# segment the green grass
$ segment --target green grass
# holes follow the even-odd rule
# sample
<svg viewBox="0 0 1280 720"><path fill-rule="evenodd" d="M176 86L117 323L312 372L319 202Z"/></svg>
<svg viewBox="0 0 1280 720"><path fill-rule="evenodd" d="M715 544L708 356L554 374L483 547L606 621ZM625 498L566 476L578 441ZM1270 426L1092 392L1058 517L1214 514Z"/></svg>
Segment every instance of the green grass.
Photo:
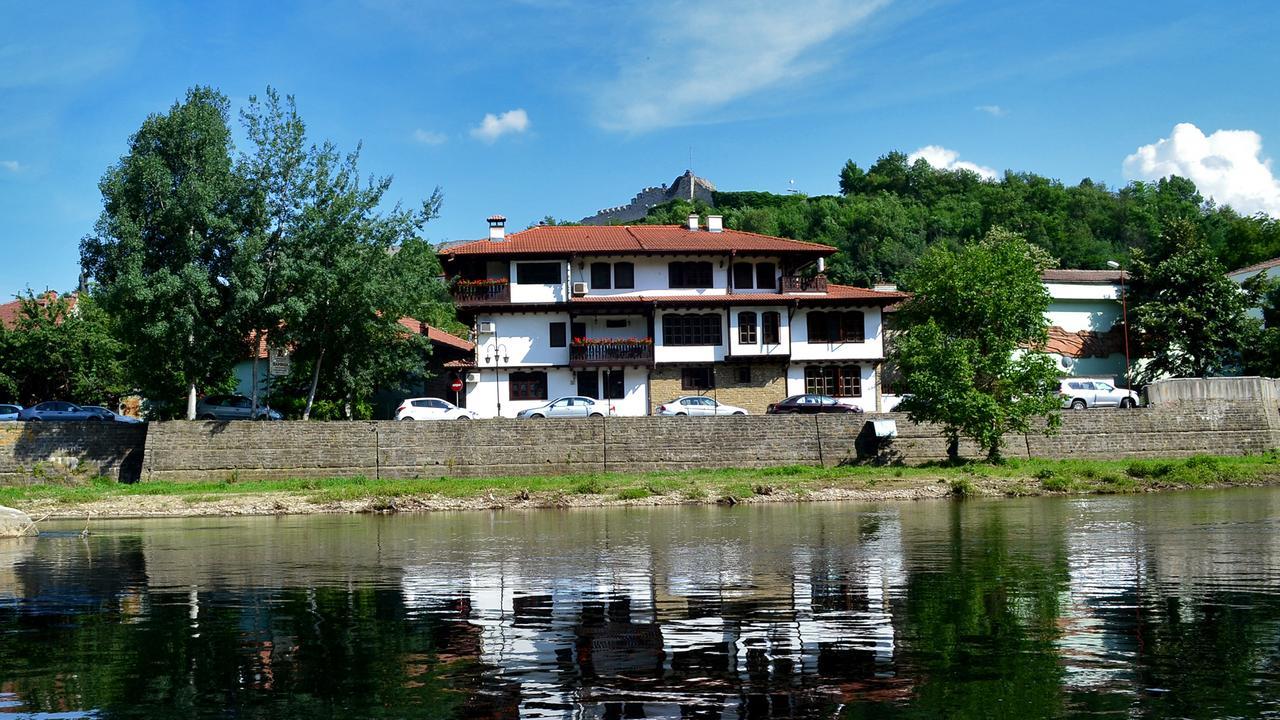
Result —
<svg viewBox="0 0 1280 720"><path fill-rule="evenodd" d="M1031 495L1045 493L1125 493L1174 488L1273 483L1280 484L1280 454L1272 453L1239 457L1196 456L1181 460L1011 460L999 465L976 462L887 467L845 466L825 468L804 466L645 473L598 473L548 477L528 476L477 478L425 478L382 480L358 477L320 479L252 480L231 472L219 482L148 482L129 485L118 484L105 477L62 477L26 485L0 487L0 505L19 507L39 505L67 508L103 500L152 496L174 496L190 506L226 500L242 495L291 494L319 504L352 501L388 504L404 496L429 496L447 499L492 498L503 500L555 497L596 496L606 500L666 496L692 502L715 500L737 502L761 496L805 497L827 488L888 491L917 488L935 489L941 482L954 496L997 495Z"/></svg>

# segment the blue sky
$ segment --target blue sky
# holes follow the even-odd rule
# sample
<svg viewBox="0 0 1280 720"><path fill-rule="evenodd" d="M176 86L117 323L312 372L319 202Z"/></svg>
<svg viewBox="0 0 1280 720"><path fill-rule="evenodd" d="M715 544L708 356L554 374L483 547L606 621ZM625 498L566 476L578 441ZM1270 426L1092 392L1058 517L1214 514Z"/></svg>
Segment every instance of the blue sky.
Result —
<svg viewBox="0 0 1280 720"><path fill-rule="evenodd" d="M439 184L446 195L441 217L426 230L433 242L484 236L486 215L501 212L521 228L546 215L574 220L628 200L639 188L670 181L689 165L723 190L745 189L834 193L839 168L848 157L865 166L890 149L919 154L938 166L965 163L981 172L1025 169L1074 183L1086 176L1113 185L1174 172L1192 176L1216 198L1246 211L1280 214L1280 186L1267 158L1280 146L1280 98L1272 89L1280 64L1273 42L1280 6L1272 2L951 2L915 0L808 0L802 3L651 0L643 3L530 0L507 2L173 2L35 3L0 0L0 297L25 289L71 289L78 275L78 244L101 210L97 181L148 113L164 111L194 83L218 86L237 108L268 85L295 96L313 139L330 139L347 149L363 142L362 168L395 177L391 196L414 205Z"/></svg>

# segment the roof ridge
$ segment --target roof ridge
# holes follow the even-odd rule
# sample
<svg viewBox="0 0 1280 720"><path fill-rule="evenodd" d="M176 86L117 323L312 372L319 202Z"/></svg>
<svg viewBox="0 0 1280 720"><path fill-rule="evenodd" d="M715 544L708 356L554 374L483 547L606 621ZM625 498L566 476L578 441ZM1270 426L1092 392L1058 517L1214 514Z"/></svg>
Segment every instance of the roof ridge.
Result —
<svg viewBox="0 0 1280 720"><path fill-rule="evenodd" d="M623 226L628 235L633 238L641 250L648 251L651 250L638 235L634 231L632 225L628 224ZM680 227L678 226L670 226L673 227Z"/></svg>

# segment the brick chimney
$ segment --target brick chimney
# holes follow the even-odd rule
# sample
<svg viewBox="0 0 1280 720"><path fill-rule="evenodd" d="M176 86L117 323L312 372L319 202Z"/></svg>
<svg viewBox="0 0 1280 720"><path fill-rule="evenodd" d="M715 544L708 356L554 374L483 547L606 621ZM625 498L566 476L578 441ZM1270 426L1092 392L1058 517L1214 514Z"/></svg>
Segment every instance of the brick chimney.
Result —
<svg viewBox="0 0 1280 720"><path fill-rule="evenodd" d="M494 242L501 242L505 241L505 226L506 218L501 215L491 215L487 220L489 227L489 241Z"/></svg>

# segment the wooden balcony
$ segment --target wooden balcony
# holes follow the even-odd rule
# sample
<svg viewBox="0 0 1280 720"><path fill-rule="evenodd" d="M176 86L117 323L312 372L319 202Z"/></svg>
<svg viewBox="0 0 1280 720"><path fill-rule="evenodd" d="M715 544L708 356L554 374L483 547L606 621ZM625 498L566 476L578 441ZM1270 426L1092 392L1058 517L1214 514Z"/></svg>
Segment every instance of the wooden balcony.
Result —
<svg viewBox="0 0 1280 720"><path fill-rule="evenodd" d="M451 291L456 304L461 305L481 305L505 303L510 302L510 285L506 283L490 283L472 284L464 281L454 285Z"/></svg>
<svg viewBox="0 0 1280 720"><path fill-rule="evenodd" d="M588 367L630 365L652 366L654 362L654 348L651 340L643 343L630 340L605 341L595 340L585 343L572 341L569 348L570 367Z"/></svg>
<svg viewBox="0 0 1280 720"><path fill-rule="evenodd" d="M806 277L791 275L785 275L781 277L780 289L782 293L826 293L828 289L827 278L823 275L817 275L813 277Z"/></svg>

